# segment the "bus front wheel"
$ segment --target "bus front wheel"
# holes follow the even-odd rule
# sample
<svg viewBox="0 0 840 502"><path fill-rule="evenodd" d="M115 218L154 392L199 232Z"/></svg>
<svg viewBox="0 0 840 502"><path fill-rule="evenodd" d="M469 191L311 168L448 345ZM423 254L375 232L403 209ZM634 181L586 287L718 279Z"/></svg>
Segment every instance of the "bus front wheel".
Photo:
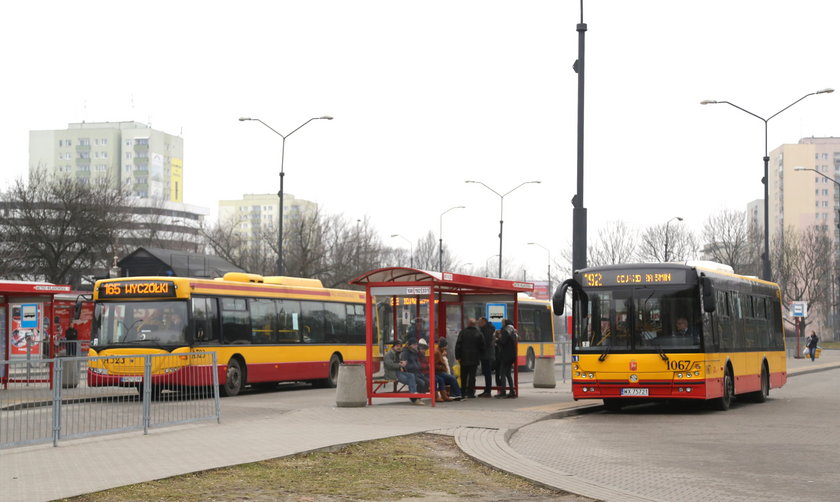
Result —
<svg viewBox="0 0 840 502"><path fill-rule="evenodd" d="M232 358L228 363L225 382L221 387L221 393L223 396L230 397L238 395L241 391L244 385L244 380L245 376L242 364L240 360L236 358Z"/></svg>

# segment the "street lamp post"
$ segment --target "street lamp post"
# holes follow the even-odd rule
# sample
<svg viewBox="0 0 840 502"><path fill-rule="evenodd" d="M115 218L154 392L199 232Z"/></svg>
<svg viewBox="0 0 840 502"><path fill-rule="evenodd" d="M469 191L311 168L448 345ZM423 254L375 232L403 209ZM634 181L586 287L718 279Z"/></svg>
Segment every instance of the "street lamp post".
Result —
<svg viewBox="0 0 840 502"><path fill-rule="evenodd" d="M502 278L503 238L503 219L504 197L521 187L527 184L538 184L542 182L536 180L523 182L514 188L503 194L501 194L482 182L473 180L466 180L465 183L475 183L483 186L495 194L500 197L500 212L499 251L499 258L498 277Z"/></svg>
<svg viewBox="0 0 840 502"><path fill-rule="evenodd" d="M763 161L764 165L764 175L762 179L764 186L764 250L762 258L762 279L769 281L771 278L771 267L769 251L769 180L768 176L769 170L768 141L768 123L771 119L808 97L814 95L835 92L830 88L826 88L812 93L808 93L784 108L780 110L766 119L758 115L728 101L705 100L700 103L701 105L714 104L727 104L761 120L764 122L765 140L765 145Z"/></svg>
<svg viewBox="0 0 840 502"><path fill-rule="evenodd" d="M443 260L443 251L442 247L443 243L442 234L442 223L443 215L453 210L458 209L465 208L465 206L455 206L448 209L440 214L439 239L439 270L442 274Z"/></svg>
<svg viewBox="0 0 840 502"><path fill-rule="evenodd" d="M683 221L682 217L677 216L670 219L666 222L665 237L665 242L664 259L663 261L667 263L669 258L669 226L670 222L674 220Z"/></svg>
<svg viewBox="0 0 840 502"><path fill-rule="evenodd" d="M550 250L546 247L536 242L529 242L528 245L534 245L539 247L546 251L548 255L547 280L548 278L548 294L549 300L552 296L552 291L551 268L551 254Z"/></svg>
<svg viewBox="0 0 840 502"><path fill-rule="evenodd" d="M399 234L393 234L389 237L394 238L398 237L404 240L408 243L409 243L410 249L410 267L412 268L414 267L413 262L413 243L407 238Z"/></svg>
<svg viewBox="0 0 840 502"><path fill-rule="evenodd" d="M290 132L284 135L273 128L258 118L241 117L238 121L256 121L260 123L282 138L281 155L280 188L278 193L279 201L278 243L277 275L281 276L285 274L283 255L283 230L284 224L283 220L284 214L284 168L285 146L286 138L290 136L295 132L314 120L332 120L333 116L320 116L311 118Z"/></svg>

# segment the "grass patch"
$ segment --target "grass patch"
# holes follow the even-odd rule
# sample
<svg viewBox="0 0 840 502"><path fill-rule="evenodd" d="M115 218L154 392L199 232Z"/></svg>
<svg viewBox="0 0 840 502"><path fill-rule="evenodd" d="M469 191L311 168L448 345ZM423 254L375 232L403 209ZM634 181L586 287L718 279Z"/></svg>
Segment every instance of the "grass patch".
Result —
<svg viewBox="0 0 840 502"><path fill-rule="evenodd" d="M836 341L825 341L827 342L820 341L819 346L825 349L840 349L840 342Z"/></svg>
<svg viewBox="0 0 840 502"><path fill-rule="evenodd" d="M73 502L125 501L223 501L236 500L259 501L338 501L397 500L411 498L423 500L469 500L473 501L504 500L586 500L575 496L544 488L517 477L488 468L475 462L459 451L452 437L420 434L349 445L334 452L316 452L180 476L108 490L66 499Z"/></svg>

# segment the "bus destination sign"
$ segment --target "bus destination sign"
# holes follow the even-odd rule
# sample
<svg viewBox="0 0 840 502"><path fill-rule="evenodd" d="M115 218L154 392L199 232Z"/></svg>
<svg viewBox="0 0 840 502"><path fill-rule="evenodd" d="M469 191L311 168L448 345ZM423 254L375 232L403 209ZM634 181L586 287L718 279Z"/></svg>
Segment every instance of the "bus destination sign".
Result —
<svg viewBox="0 0 840 502"><path fill-rule="evenodd" d="M582 274L584 287L591 287L625 286L658 284L681 284L686 282L686 274L684 270L627 270L607 270L596 272L589 272Z"/></svg>
<svg viewBox="0 0 840 502"><path fill-rule="evenodd" d="M121 281L104 283L100 285L98 295L100 299L107 298L144 298L148 297L157 298L163 298L176 297L175 285L173 281L153 280L139 280L137 281Z"/></svg>

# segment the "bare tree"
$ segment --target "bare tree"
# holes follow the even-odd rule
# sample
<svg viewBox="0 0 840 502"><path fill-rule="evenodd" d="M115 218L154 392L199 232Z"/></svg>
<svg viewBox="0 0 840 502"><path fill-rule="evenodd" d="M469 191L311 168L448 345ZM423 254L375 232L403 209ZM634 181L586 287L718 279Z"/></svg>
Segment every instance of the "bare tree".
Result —
<svg viewBox="0 0 840 502"><path fill-rule="evenodd" d="M112 188L107 178L97 178L92 183L67 177L52 178L37 170L26 183L19 178L3 196L4 216L0 224L4 246L16 262L14 276L24 279L38 279L80 286L83 278L88 281L108 270L115 246L129 219L127 208L130 203L126 195Z"/></svg>
<svg viewBox="0 0 840 502"><path fill-rule="evenodd" d="M616 264L632 262L635 258L637 244L635 238L635 232L632 232L623 221L617 220L608 223L603 227L598 230L598 237L595 243L588 248L588 266L599 266L611 264Z"/></svg>
<svg viewBox="0 0 840 502"><path fill-rule="evenodd" d="M813 318L813 314L820 312L825 313L831 302L831 281L833 265L830 259L832 248L828 233L816 226L812 226L798 232L791 227L787 228L782 237L774 241L772 253L773 263L773 278L780 286L785 304L794 301L809 301L808 318Z"/></svg>
<svg viewBox="0 0 840 502"><path fill-rule="evenodd" d="M751 262L750 235L745 211L725 209L718 213L708 216L702 231L702 238L705 243L704 253L713 261L730 265L736 273L743 273L750 270Z"/></svg>
<svg viewBox="0 0 840 502"><path fill-rule="evenodd" d="M664 223L646 228L642 234L641 242L638 248L638 257L641 261L650 262L665 262L665 251L667 247L668 261L682 261L696 259L698 247L697 241L692 232L683 225L670 225Z"/></svg>

